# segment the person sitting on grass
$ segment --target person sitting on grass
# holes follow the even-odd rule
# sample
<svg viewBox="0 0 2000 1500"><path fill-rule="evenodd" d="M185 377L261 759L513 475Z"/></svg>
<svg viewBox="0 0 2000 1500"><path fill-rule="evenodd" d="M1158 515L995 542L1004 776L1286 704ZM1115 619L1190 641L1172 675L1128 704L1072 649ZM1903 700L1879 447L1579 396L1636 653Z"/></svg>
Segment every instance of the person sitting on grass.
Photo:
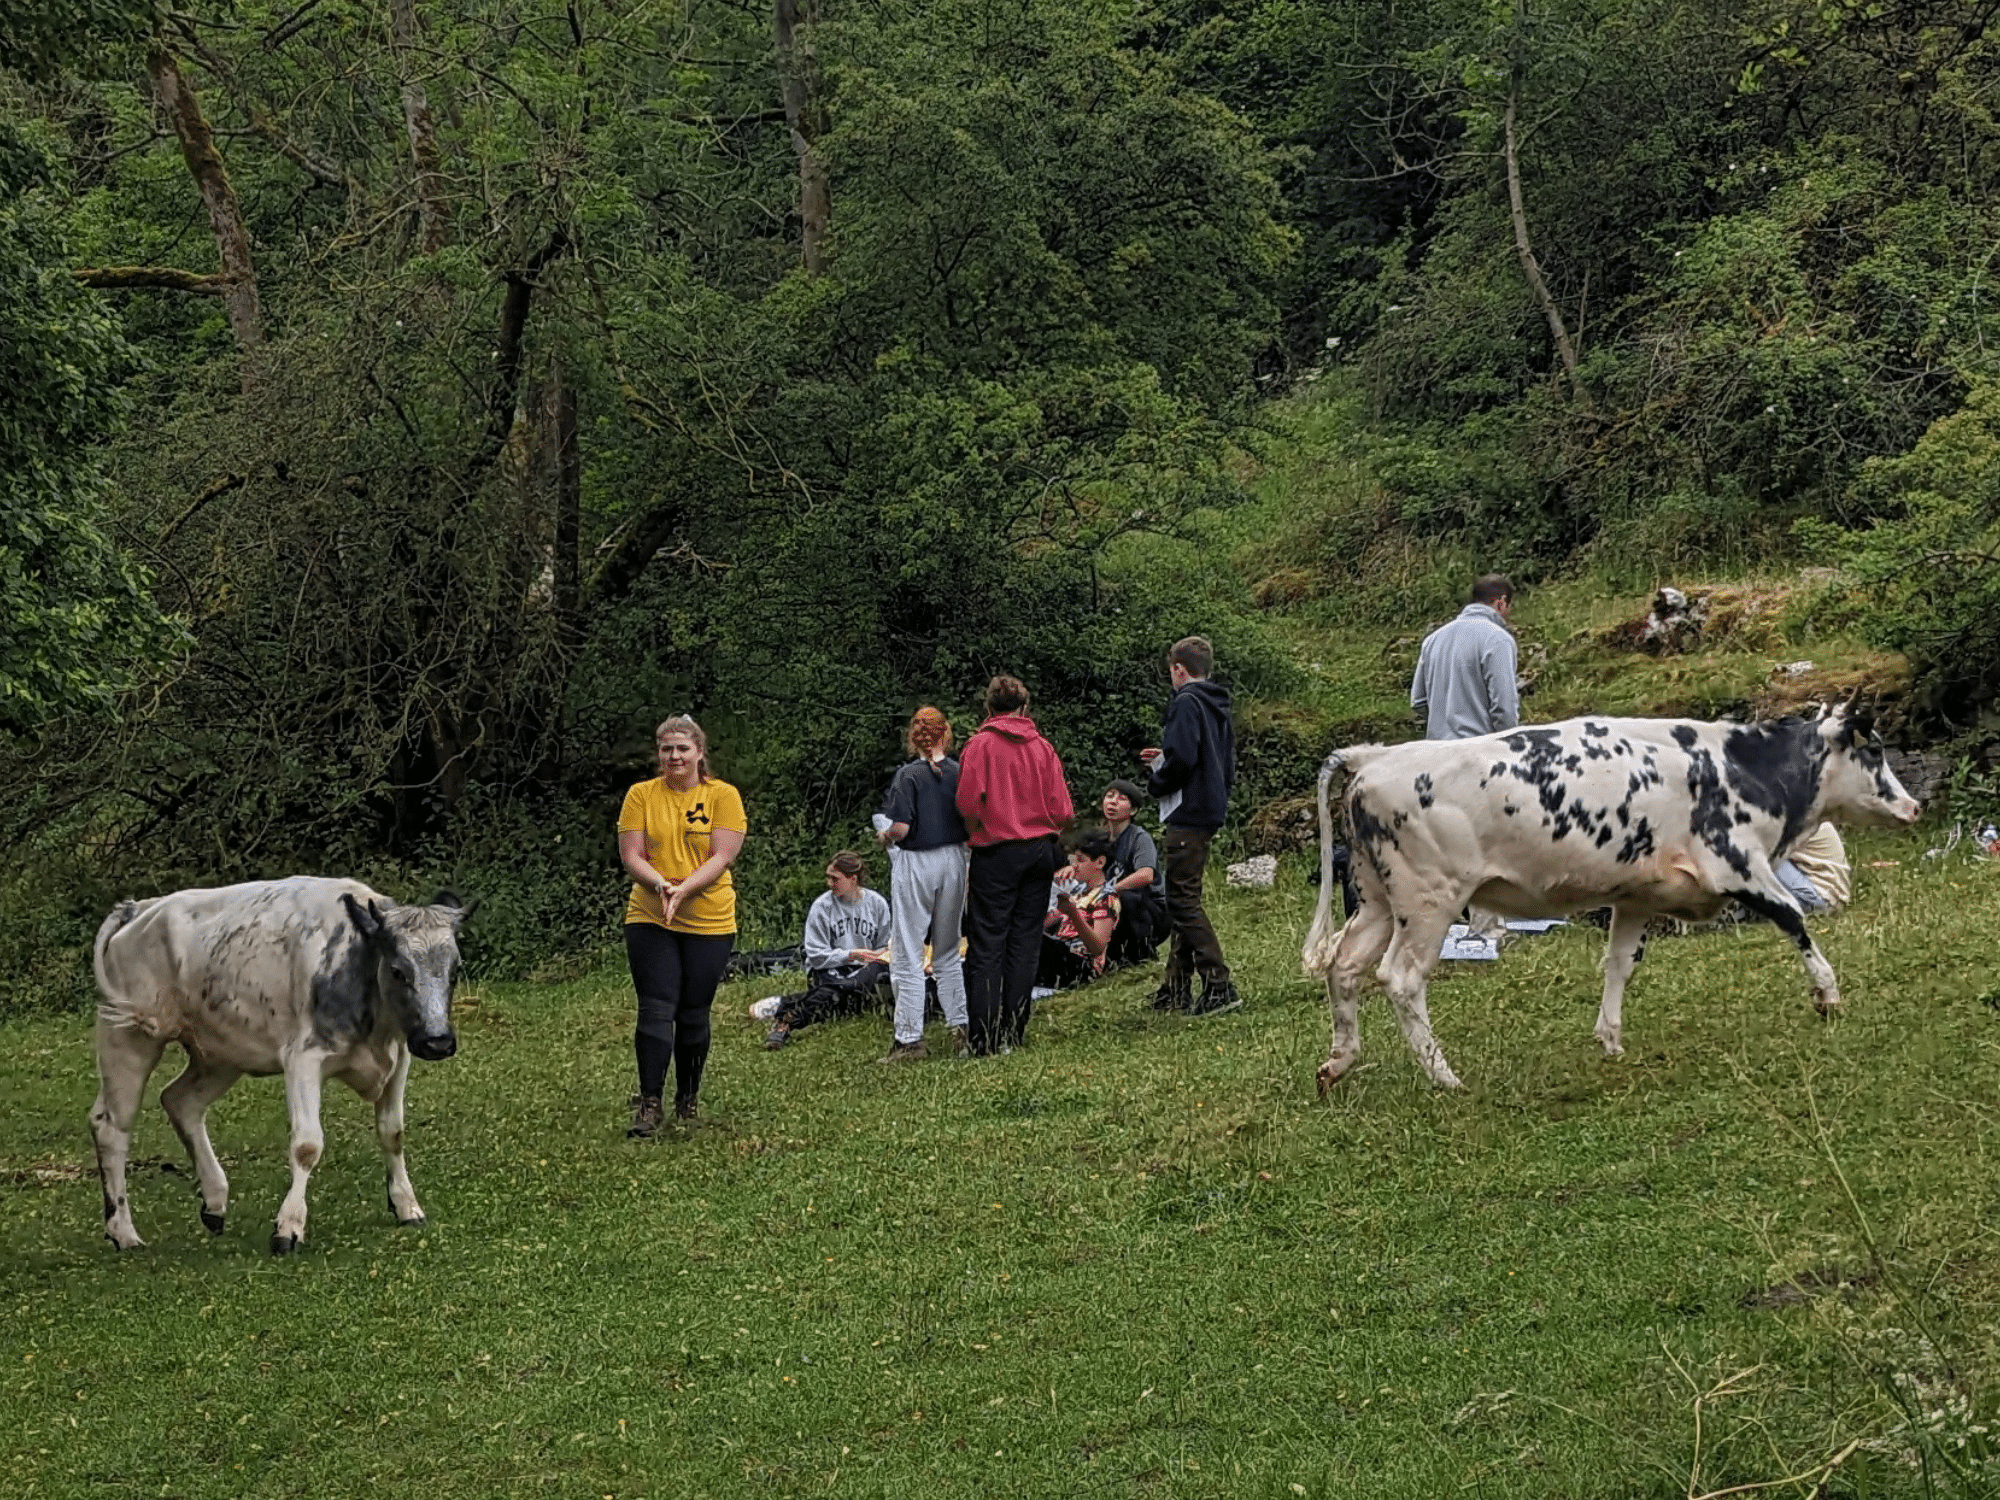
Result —
<svg viewBox="0 0 2000 1500"><path fill-rule="evenodd" d="M1774 867L1774 873L1807 914L1835 911L1849 902L1851 883L1851 866L1838 830L1831 822L1823 822L1800 838Z"/></svg>
<svg viewBox="0 0 2000 1500"><path fill-rule="evenodd" d="M1110 837L1098 831L1085 835L1071 852L1067 878L1055 885L1055 901L1046 920L1035 978L1036 987L1052 991L1079 986L1102 974L1113 933L1119 921L1121 902L1107 874L1113 847Z"/></svg>
<svg viewBox="0 0 2000 1500"><path fill-rule="evenodd" d="M1103 794L1101 806L1113 848L1108 872L1122 907L1107 960L1109 966L1148 961L1167 934L1164 871L1154 839L1133 820L1142 793L1135 783L1122 778L1111 781Z"/></svg>
<svg viewBox="0 0 2000 1500"><path fill-rule="evenodd" d="M806 956L808 987L804 993L779 1000L764 1046L773 1051L786 1045L796 1030L834 1017L859 1014L873 1003L889 968L890 906L883 896L865 887L865 868L859 854L844 850L835 855L826 869L827 891L815 899L806 919L803 944Z"/></svg>

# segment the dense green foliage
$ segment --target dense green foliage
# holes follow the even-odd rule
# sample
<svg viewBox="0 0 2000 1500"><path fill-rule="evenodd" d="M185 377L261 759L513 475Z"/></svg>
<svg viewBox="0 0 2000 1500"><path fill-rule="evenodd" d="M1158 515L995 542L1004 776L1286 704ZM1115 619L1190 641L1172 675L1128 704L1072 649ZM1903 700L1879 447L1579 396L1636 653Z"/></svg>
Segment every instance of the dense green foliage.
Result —
<svg viewBox="0 0 2000 1500"><path fill-rule="evenodd" d="M0 735L30 733L65 713L100 712L133 683L135 671L158 666L175 644L175 634L146 596L144 575L114 550L102 527L105 493L101 446L123 419L121 384L133 364L133 352L103 307L65 275L63 237L50 192L53 163L43 144L11 122L0 120L0 383L8 393L0 414Z"/></svg>
<svg viewBox="0 0 2000 1500"><path fill-rule="evenodd" d="M1284 609L1409 632L1488 566L1543 580L1580 567L1636 588L1673 569L1810 553L1845 570L1828 611L1916 658L1933 722L1969 724L1990 697L1991 451L1976 442L2000 340L1989 280L2000 226L2000 0L1758 0L1171 0L685 3L667 13L607 0L349 0L152 7L12 5L0 64L7 408L0 700L15 706L4 756L10 869L60 874L25 929L82 942L104 891L313 868L367 872L399 888L446 873L499 893L491 959L527 967L616 900L604 826L668 709L700 714L758 821L749 859L773 929L791 923L820 851L856 839L914 705L935 700L966 722L990 672L1025 676L1081 787L1124 768L1158 723L1164 643L1203 629L1256 718L1247 806L1311 759L1310 673ZM1343 394L1302 420L1347 479L1248 541L1215 525L1302 425L1270 404L1316 381Z"/></svg>

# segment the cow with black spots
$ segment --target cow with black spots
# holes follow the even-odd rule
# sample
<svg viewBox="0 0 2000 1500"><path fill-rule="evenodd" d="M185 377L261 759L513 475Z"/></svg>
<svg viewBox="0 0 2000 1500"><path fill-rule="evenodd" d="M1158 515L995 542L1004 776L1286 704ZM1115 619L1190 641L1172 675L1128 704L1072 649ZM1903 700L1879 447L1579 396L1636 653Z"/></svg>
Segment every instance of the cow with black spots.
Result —
<svg viewBox="0 0 2000 1500"><path fill-rule="evenodd" d="M1429 1026L1426 987L1448 927L1468 903L1510 918L1548 918L1608 905L1613 910L1596 1035L1610 1056L1622 1052L1622 1001L1650 919L1660 916L1706 922L1732 899L1775 923L1800 952L1817 1008L1825 1014L1841 1005L1837 979L1805 926L1803 911L1774 869L1790 848L1828 818L1868 825L1909 825L1922 811L1890 770L1865 718L1848 704L1813 717L1749 724L1588 717L1468 738L1354 747L1329 756L1318 778L1323 877L1316 917L1302 954L1307 973L1326 981L1333 1023L1331 1053L1317 1073L1322 1094L1358 1059L1357 992L1371 970L1386 988L1408 1044L1438 1087L1460 1086ZM1362 905L1337 931L1332 915L1330 782L1342 768L1352 775L1343 797Z"/></svg>

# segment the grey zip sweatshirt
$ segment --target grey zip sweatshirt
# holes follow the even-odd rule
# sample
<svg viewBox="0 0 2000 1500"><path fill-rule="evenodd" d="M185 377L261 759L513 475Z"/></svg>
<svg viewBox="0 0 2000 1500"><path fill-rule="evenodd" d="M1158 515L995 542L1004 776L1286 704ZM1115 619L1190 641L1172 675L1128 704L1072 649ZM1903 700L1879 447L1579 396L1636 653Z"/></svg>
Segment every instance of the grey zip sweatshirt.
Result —
<svg viewBox="0 0 2000 1500"><path fill-rule="evenodd" d="M1410 696L1413 709L1426 715L1428 739L1459 739L1512 728L1519 724L1519 703L1516 677L1517 645L1499 612L1488 604L1469 603L1455 619L1431 633L1423 642Z"/></svg>

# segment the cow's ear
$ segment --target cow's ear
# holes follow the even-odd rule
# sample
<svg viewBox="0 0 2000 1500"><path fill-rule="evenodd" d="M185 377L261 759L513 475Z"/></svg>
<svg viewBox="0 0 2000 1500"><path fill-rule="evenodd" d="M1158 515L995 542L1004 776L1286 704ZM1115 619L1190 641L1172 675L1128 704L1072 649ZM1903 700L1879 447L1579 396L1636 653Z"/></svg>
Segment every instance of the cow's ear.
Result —
<svg viewBox="0 0 2000 1500"><path fill-rule="evenodd" d="M435 906L454 908L461 908L464 904L456 893L449 888L443 888L438 891L431 904Z"/></svg>
<svg viewBox="0 0 2000 1500"><path fill-rule="evenodd" d="M383 921L380 909L372 899L364 908L350 893L342 892L340 899L353 924L366 939L372 940L382 931Z"/></svg>

